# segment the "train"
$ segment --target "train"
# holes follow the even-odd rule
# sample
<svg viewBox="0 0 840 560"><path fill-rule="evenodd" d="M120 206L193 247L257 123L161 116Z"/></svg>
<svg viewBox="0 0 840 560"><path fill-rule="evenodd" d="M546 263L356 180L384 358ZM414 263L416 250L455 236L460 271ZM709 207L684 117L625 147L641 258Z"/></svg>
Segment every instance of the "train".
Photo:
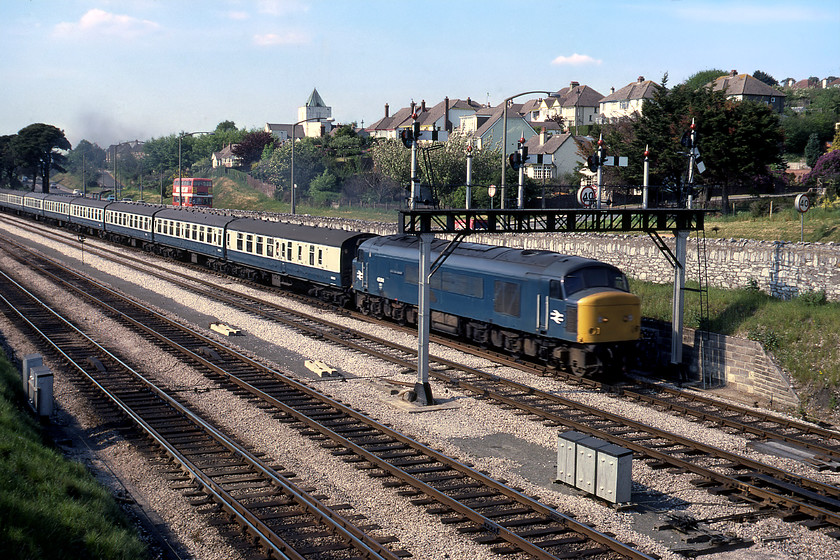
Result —
<svg viewBox="0 0 840 560"><path fill-rule="evenodd" d="M325 302L403 324L416 326L418 316L419 238L408 235L376 235L372 233L321 228L292 223L140 203L102 201L79 196L0 190L0 209L46 221L72 230L172 258L199 264L219 272L309 294ZM430 278L430 329L518 356L534 359L582 377L613 376L627 366L627 356L633 356L641 331L641 300L630 292L627 278L619 268L597 260L545 251L461 242ZM439 238L432 242L432 260L443 252L448 242Z"/></svg>

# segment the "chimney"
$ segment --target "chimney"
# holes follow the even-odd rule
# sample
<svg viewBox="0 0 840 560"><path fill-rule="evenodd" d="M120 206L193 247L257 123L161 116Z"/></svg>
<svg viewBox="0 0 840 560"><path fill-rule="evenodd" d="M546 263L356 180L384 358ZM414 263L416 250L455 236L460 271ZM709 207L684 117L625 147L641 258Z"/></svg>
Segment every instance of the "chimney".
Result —
<svg viewBox="0 0 840 560"><path fill-rule="evenodd" d="M541 129L539 135L539 142L540 146L544 145L546 141L546 127L541 127Z"/></svg>
<svg viewBox="0 0 840 560"><path fill-rule="evenodd" d="M424 99L422 100L421 101L421 113L424 112L426 112L426 103Z"/></svg>
<svg viewBox="0 0 840 560"><path fill-rule="evenodd" d="M388 118L389 116L389 105L387 102L385 105L385 118Z"/></svg>
<svg viewBox="0 0 840 560"><path fill-rule="evenodd" d="M644 76L639 76L638 78L638 82L640 83L644 82Z"/></svg>
<svg viewBox="0 0 840 560"><path fill-rule="evenodd" d="M613 94L615 93L615 88L613 87L610 88L610 93Z"/></svg>
<svg viewBox="0 0 840 560"><path fill-rule="evenodd" d="M466 101L469 106L471 106L471 101L470 97L467 97Z"/></svg>
<svg viewBox="0 0 840 560"><path fill-rule="evenodd" d="M730 73L730 76L734 77L738 75L738 74L737 70L733 69Z"/></svg>
<svg viewBox="0 0 840 560"><path fill-rule="evenodd" d="M447 133L451 133L452 129L452 124L449 119L449 99L447 95L444 100L444 129Z"/></svg>
<svg viewBox="0 0 840 560"><path fill-rule="evenodd" d="M412 99L410 106L410 111L412 115L415 113L416 104Z"/></svg>
<svg viewBox="0 0 840 560"><path fill-rule="evenodd" d="M579 86L580 85L579 82L575 81L571 81L570 85L570 89L572 89Z"/></svg>

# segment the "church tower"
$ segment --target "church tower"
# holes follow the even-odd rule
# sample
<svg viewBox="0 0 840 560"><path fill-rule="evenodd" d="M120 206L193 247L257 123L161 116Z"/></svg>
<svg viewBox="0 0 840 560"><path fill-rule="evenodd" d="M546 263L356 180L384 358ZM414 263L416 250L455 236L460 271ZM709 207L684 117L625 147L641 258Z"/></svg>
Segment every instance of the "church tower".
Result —
<svg viewBox="0 0 840 560"><path fill-rule="evenodd" d="M304 105L298 108L298 121L303 121L307 119L322 119L301 123L306 137L317 137L329 133L332 128L332 122L325 122L325 119L331 118L331 107L326 106L316 89L315 88Z"/></svg>

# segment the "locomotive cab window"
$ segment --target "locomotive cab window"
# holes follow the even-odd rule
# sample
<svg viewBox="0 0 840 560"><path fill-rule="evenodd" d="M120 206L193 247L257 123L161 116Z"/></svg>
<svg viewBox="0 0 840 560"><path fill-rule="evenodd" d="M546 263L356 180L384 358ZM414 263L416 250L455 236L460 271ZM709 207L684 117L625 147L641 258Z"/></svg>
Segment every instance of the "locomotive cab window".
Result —
<svg viewBox="0 0 840 560"><path fill-rule="evenodd" d="M611 288L629 293L629 286L625 275L618 271L608 268L600 266L592 266L579 269L567 275L563 280L565 292L567 298L573 294L580 291L592 288L604 287Z"/></svg>

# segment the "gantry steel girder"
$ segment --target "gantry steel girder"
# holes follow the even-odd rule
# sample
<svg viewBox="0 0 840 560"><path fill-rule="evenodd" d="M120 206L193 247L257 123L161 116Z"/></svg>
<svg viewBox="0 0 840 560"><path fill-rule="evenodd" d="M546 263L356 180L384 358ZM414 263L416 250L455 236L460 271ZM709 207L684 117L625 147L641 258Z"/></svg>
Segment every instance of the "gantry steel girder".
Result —
<svg viewBox="0 0 840 560"><path fill-rule="evenodd" d="M704 210L690 209L637 209L523 209L475 210L453 209L448 210L420 209L399 211L401 233L418 235L424 233L443 234L557 232L615 232L698 231L704 229Z"/></svg>

